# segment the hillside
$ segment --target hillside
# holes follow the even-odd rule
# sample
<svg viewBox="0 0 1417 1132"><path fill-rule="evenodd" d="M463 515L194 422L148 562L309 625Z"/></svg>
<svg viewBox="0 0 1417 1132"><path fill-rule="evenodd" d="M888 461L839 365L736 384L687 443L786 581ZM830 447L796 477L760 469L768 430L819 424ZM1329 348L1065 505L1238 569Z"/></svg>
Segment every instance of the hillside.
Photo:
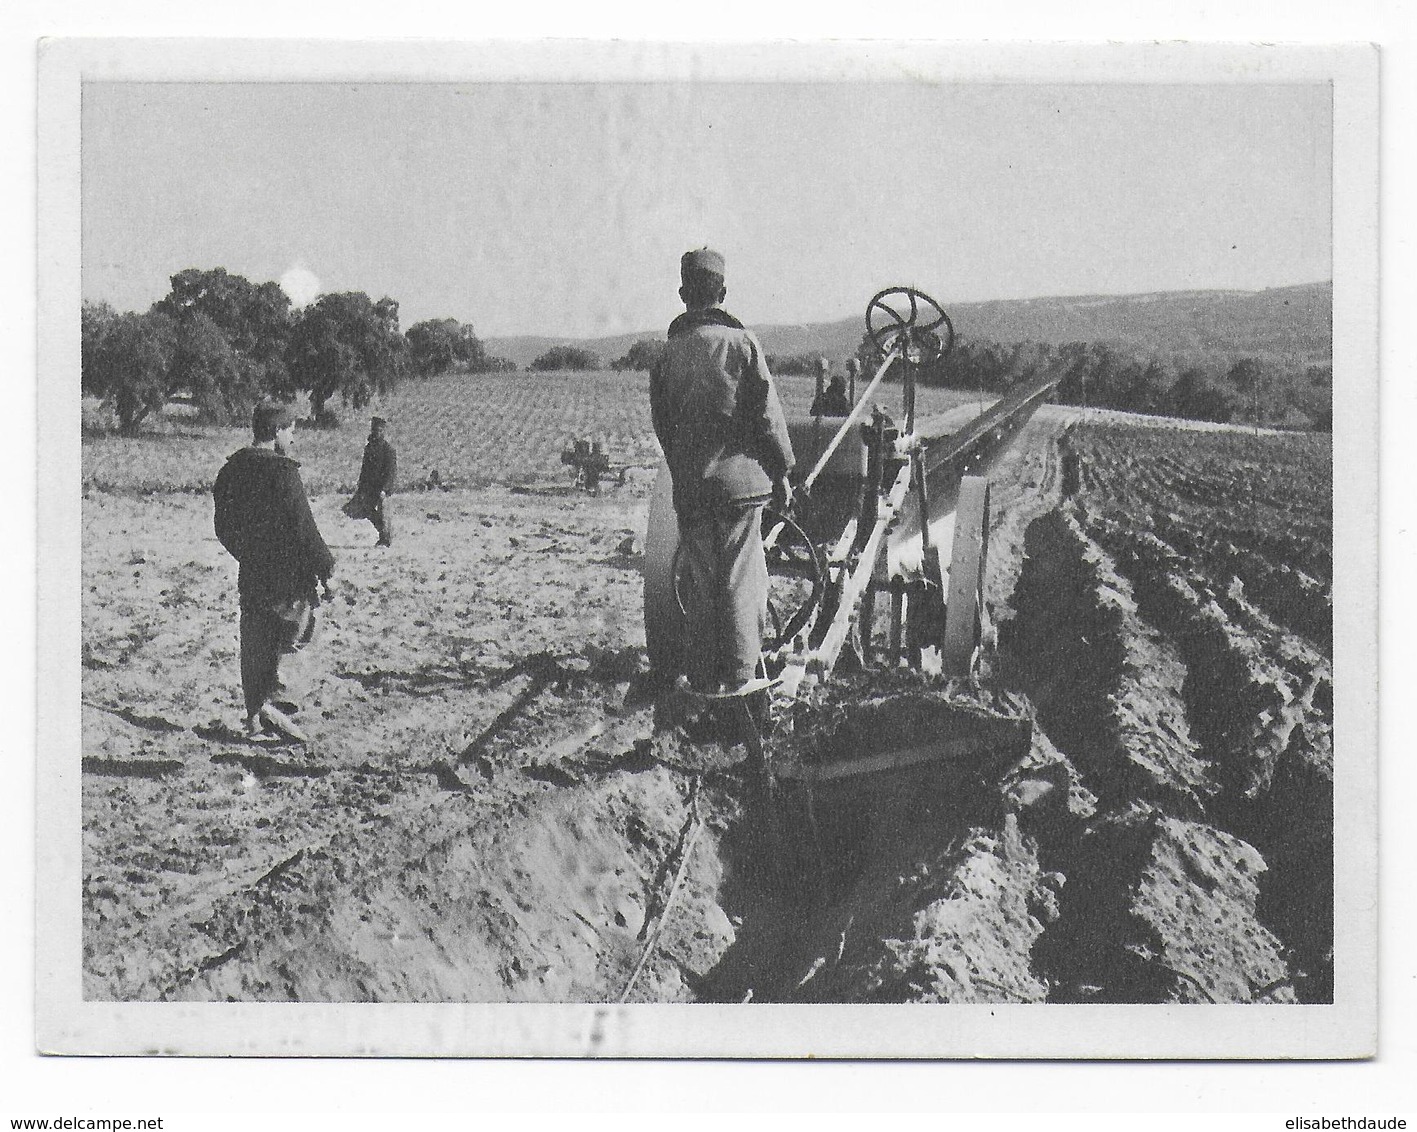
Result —
<svg viewBox="0 0 1417 1132"><path fill-rule="evenodd" d="M1060 343L1082 341L1105 343L1134 352L1232 360L1242 355L1295 365L1326 364L1331 358L1332 283L1322 282L1253 292L1204 290L1117 296L1083 296L946 304L959 336L976 341ZM818 352L837 359L853 352L864 330L860 315L832 322L756 327L768 353L785 355ZM488 350L524 366L553 345L572 344L591 348L608 362L620 356L638 339L662 337L662 329L593 340L532 336L488 339Z"/></svg>

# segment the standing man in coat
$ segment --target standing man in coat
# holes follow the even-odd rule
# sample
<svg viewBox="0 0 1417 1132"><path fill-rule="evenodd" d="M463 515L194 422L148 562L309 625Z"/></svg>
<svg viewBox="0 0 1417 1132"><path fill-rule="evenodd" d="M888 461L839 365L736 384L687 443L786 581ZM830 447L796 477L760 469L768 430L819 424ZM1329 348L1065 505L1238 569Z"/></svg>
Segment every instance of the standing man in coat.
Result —
<svg viewBox="0 0 1417 1132"><path fill-rule="evenodd" d="M383 417L375 416L371 418L371 430L365 447L356 496L362 501L364 514L374 526L379 536L376 546L391 547L393 538L393 526L387 497L393 488L397 463L396 452L386 437L387 422Z"/></svg>
<svg viewBox="0 0 1417 1132"><path fill-rule="evenodd" d="M684 670L695 690L708 694L739 695L754 691L766 614L768 578L761 532L762 508L775 493L791 496L787 476L795 461L782 408L759 339L720 306L726 296L724 256L705 247L682 256L680 296L687 310L670 325L665 351L651 373L650 396L653 424L670 470L682 549L688 625Z"/></svg>
<svg viewBox="0 0 1417 1132"><path fill-rule="evenodd" d="M814 401L810 410L814 416L846 416L851 412L852 404L848 396L846 380L840 373L830 377L829 384Z"/></svg>
<svg viewBox="0 0 1417 1132"><path fill-rule="evenodd" d="M312 641L320 586L328 599L334 560L315 523L293 451L296 416L288 405L263 401L253 413L253 444L234 453L219 472L214 486L215 534L239 564L238 587L240 606L240 661L248 739L272 739L270 728L301 742L305 737L290 715L299 710L281 676L281 663Z"/></svg>

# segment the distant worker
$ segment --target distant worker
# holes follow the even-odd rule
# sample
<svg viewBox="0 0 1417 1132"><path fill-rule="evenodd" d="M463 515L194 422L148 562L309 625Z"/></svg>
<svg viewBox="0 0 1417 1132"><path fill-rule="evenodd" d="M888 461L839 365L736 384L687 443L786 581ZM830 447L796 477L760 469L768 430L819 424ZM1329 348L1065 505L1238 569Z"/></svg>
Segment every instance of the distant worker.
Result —
<svg viewBox="0 0 1417 1132"><path fill-rule="evenodd" d="M726 296L723 255L704 247L682 256L680 297L688 309L670 324L665 352L650 374L650 400L653 423L670 471L681 542L687 628L683 669L693 689L706 694L747 695L766 686L757 678L767 611L768 577L761 531L762 509L775 493L786 499L792 493L787 477L795 461L782 408L759 339L719 306Z"/></svg>
<svg viewBox="0 0 1417 1132"><path fill-rule="evenodd" d="M835 416L846 416L851 412L852 404L847 391L845 379L841 374L831 376L829 385L814 402L811 408L812 415Z"/></svg>
<svg viewBox="0 0 1417 1132"><path fill-rule="evenodd" d="M603 443L598 439L591 442L588 461L585 468L585 491L596 496L600 494L600 477L609 469L609 460L604 451Z"/></svg>
<svg viewBox="0 0 1417 1132"><path fill-rule="evenodd" d="M375 416L371 418L371 429L365 448L356 494L358 509L374 526L379 536L375 546L391 547L393 539L393 527L388 497L394 486L397 464L396 451L386 437L387 422L383 417Z"/></svg>
<svg viewBox="0 0 1417 1132"><path fill-rule="evenodd" d="M321 587L327 599L334 560L316 525L293 452L295 416L289 405L263 401L253 412L253 444L234 453L219 472L214 485L214 528L220 542L239 564L238 587L240 610L240 667L245 705L247 738L266 742L284 736L304 742L305 737L290 716L300 710L293 687L282 679L281 664L312 641Z"/></svg>

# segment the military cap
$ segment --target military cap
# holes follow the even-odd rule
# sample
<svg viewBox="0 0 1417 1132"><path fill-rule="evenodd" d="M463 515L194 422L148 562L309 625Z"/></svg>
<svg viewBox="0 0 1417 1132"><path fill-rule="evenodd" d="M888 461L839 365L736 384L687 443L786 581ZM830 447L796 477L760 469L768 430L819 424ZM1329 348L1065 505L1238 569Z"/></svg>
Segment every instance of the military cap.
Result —
<svg viewBox="0 0 1417 1132"><path fill-rule="evenodd" d="M681 279L687 281L691 276L708 274L723 278L725 274L725 260L722 254L705 247L684 253L681 259Z"/></svg>
<svg viewBox="0 0 1417 1132"><path fill-rule="evenodd" d="M371 425L384 425L388 423L385 417L375 415L371 417Z"/></svg>
<svg viewBox="0 0 1417 1132"><path fill-rule="evenodd" d="M252 422L253 431L259 434L273 434L294 424L297 420L297 416L292 406L285 403L273 401L262 401L254 408Z"/></svg>

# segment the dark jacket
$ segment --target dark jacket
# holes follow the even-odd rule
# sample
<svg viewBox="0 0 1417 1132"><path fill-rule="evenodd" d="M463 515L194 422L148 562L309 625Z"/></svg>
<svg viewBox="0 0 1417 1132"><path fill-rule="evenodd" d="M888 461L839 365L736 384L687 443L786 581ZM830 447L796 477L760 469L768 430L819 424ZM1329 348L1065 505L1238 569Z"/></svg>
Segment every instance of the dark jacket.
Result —
<svg viewBox="0 0 1417 1132"><path fill-rule="evenodd" d="M734 318L719 309L686 312L671 323L664 354L651 373L650 395L653 423L672 476L676 509L682 514L770 494L774 482L793 468L794 458L781 405L759 341Z"/></svg>
<svg viewBox="0 0 1417 1132"><path fill-rule="evenodd" d="M214 486L215 534L239 564L238 587L243 605L273 606L298 599L318 601L317 582L331 575L335 561L317 528L300 475L298 462L269 449L245 448L234 453L219 472Z"/></svg>
<svg viewBox="0 0 1417 1132"><path fill-rule="evenodd" d="M813 415L836 416L845 416L850 414L852 407L845 386L834 381L813 401L810 411Z"/></svg>
<svg viewBox="0 0 1417 1132"><path fill-rule="evenodd" d="M358 493L371 495L390 492L393 488L397 465L396 454L392 445L381 437L371 436L366 444L357 489Z"/></svg>

